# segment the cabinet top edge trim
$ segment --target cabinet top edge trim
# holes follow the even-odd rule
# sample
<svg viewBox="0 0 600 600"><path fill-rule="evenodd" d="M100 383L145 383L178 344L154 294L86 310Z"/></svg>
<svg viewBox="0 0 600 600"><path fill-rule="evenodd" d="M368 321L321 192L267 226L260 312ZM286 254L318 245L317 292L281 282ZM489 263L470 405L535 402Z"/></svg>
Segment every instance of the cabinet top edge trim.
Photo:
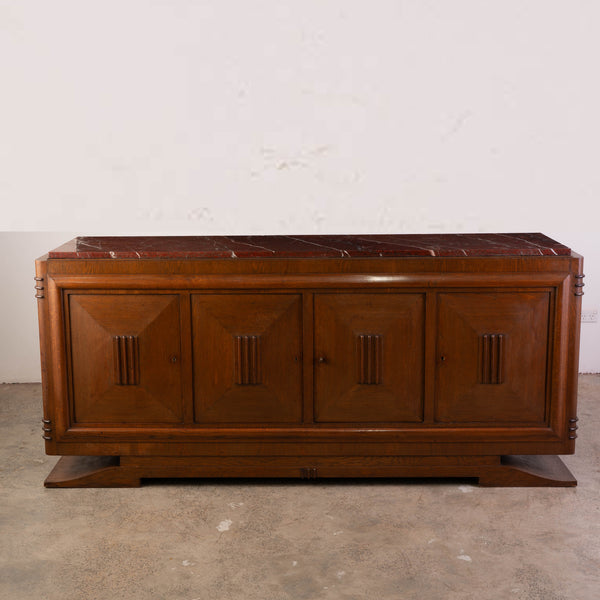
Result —
<svg viewBox="0 0 600 600"><path fill-rule="evenodd" d="M120 259L39 259L38 263L46 264L48 274L104 274L191 275L278 275L301 274L305 275L389 273L393 274L424 273L456 274L463 273L493 273L497 274L528 273L566 273L580 270L579 260L569 256L556 257L521 256L517 257L479 257L465 258L451 257L411 258L293 259L241 259L237 261L218 259L190 259L180 260L162 259L142 260Z"/></svg>
<svg viewBox="0 0 600 600"><path fill-rule="evenodd" d="M376 288L418 286L426 289L443 287L538 286L557 286L564 282L569 275L551 272L549 273L435 273L411 273L401 274L391 273L291 274L287 275L273 274L244 274L176 275L171 276L130 274L123 277L116 275L89 275L85 274L63 275L52 275L48 278L60 288L105 288L140 289L147 288L192 289L249 289L275 288L286 289L294 288L298 289L344 287L361 287Z"/></svg>

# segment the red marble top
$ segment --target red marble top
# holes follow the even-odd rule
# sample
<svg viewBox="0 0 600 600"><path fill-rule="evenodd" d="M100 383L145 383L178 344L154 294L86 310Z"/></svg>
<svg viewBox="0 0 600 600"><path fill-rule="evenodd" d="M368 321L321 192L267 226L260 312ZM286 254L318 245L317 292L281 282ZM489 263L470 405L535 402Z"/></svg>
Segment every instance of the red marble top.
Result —
<svg viewBox="0 0 600 600"><path fill-rule="evenodd" d="M540 233L518 233L510 234L487 233L483 234L404 234L327 235L207 236L119 237L78 237L49 252L49 258L163 258L167 259L196 258L298 258L389 257L434 256L445 257L527 255L569 256L572 252L569 248Z"/></svg>

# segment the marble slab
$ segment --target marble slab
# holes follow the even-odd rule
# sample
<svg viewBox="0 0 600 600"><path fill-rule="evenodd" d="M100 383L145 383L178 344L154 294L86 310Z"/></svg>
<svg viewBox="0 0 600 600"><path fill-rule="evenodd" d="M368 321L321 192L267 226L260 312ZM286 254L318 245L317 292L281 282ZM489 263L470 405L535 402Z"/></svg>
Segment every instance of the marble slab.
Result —
<svg viewBox="0 0 600 600"><path fill-rule="evenodd" d="M229 258L233 259L252 258L344 258L367 257L472 257L495 256L570 256L572 250L540 233L485 233L481 234L385 234L339 235L191 236L103 237L78 237L49 252L49 258L114 259L142 259Z"/></svg>

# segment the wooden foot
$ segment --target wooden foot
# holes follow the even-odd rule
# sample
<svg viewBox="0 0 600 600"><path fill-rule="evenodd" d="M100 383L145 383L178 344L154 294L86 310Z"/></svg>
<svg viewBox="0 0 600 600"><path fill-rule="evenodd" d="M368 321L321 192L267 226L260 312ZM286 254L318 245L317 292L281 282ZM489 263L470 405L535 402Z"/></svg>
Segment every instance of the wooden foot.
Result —
<svg viewBox="0 0 600 600"><path fill-rule="evenodd" d="M577 481L563 462L558 456L550 455L535 456L502 456L500 466L485 468L479 477L479 485L486 487L572 487L577 485Z"/></svg>
<svg viewBox="0 0 600 600"><path fill-rule="evenodd" d="M294 478L408 478L478 478L480 486L517 487L570 487L576 485L576 480L558 456L452 456L448 457L392 456L358 457L331 456L327 457L297 457L293 456L261 457L204 456L200 457L156 457L152 456L132 457L85 457L69 456L61 458L44 483L46 487L139 487L142 479L159 478L221 478L225 477Z"/></svg>
<svg viewBox="0 0 600 600"><path fill-rule="evenodd" d="M45 487L53 488L105 487L139 487L141 483L140 478L134 470L121 467L119 457L69 456L63 456L58 462L44 482Z"/></svg>

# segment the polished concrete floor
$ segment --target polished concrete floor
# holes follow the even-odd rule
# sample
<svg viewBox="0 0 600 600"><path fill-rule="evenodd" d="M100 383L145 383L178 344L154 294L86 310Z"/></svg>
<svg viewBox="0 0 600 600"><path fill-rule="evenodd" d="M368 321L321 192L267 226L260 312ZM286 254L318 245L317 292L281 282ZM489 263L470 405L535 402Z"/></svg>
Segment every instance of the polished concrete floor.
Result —
<svg viewBox="0 0 600 600"><path fill-rule="evenodd" d="M315 599L466 600L598 600L600 596L600 375L580 376L578 453L564 459L580 482L578 488L478 488L465 481L349 481L333 482L271 481L156 481L137 489L43 489L43 480L57 459L45 456L40 435L41 393L40 385L0 385L0 518L0 598L10 600L167 600L311 600Z"/></svg>

